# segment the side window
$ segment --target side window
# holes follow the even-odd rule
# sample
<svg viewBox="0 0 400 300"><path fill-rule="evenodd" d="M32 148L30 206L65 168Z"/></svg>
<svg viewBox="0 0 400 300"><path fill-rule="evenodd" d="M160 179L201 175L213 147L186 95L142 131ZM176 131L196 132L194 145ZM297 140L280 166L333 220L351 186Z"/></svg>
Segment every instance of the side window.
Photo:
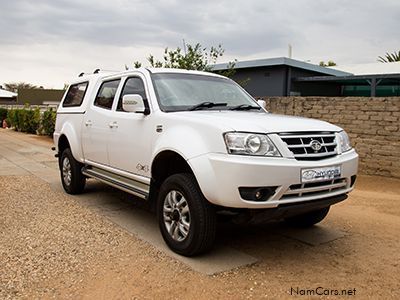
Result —
<svg viewBox="0 0 400 300"><path fill-rule="evenodd" d="M120 81L120 79L116 80L115 80L104 82L102 83L96 97L94 104L96 106L107 109L111 109L116 92Z"/></svg>
<svg viewBox="0 0 400 300"><path fill-rule="evenodd" d="M64 107L69 107L80 106L82 103L88 84L88 82L84 82L82 83L74 84L70 86L66 96L62 105Z"/></svg>
<svg viewBox="0 0 400 300"><path fill-rule="evenodd" d="M122 107L122 99L124 95L131 94L137 94L141 95L143 99L146 99L146 96L144 84L141 78L135 77L131 77L126 80L125 84L121 93L117 107L117 111L124 111Z"/></svg>

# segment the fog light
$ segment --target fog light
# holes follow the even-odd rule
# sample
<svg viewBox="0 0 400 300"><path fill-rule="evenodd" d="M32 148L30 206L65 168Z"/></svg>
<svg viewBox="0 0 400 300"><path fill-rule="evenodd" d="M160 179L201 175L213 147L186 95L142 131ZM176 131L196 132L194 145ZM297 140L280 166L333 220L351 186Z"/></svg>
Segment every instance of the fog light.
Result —
<svg viewBox="0 0 400 300"><path fill-rule="evenodd" d="M259 202L268 200L274 195L277 188L276 186L272 187L239 187L239 192L242 199L250 201L255 201Z"/></svg>

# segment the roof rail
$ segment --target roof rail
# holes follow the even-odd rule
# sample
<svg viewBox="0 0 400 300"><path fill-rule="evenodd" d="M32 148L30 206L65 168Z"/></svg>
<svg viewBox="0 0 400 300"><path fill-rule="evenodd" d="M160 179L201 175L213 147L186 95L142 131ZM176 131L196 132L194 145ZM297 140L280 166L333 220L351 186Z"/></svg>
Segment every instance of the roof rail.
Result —
<svg viewBox="0 0 400 300"><path fill-rule="evenodd" d="M103 72L116 72L114 73L123 72L120 70L111 70L99 69L94 70L98 72L96 73Z"/></svg>
<svg viewBox="0 0 400 300"><path fill-rule="evenodd" d="M94 73L88 73L82 72L77 76L79 77L83 77L84 75L97 74L101 73L102 72L112 72L116 73L121 71L109 70L102 70L99 68L96 69L92 72Z"/></svg>

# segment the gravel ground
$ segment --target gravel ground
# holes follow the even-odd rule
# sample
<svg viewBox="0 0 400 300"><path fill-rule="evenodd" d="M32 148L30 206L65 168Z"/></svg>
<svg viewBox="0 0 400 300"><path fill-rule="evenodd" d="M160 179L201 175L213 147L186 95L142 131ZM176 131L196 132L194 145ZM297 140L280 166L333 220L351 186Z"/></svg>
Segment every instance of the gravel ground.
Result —
<svg viewBox="0 0 400 300"><path fill-rule="evenodd" d="M333 289L356 289L356 299L398 299L400 295L399 271L400 259L398 233L400 229L400 181L373 177L363 177L349 200L334 207L323 224L346 232L345 237L326 244L313 247L274 233L281 224L271 224L255 227L241 227L227 226L218 234L225 244L259 258L260 262L255 265L212 276L208 276L197 273L144 242L129 234L89 208L80 206L76 198L52 190L48 184L33 176L0 176L0 299L44 299L48 298L67 299L191 299L228 298L232 299L293 298L290 294L290 287L301 289L323 287ZM336 299L340 297L326 297Z"/></svg>
<svg viewBox="0 0 400 300"><path fill-rule="evenodd" d="M94 275L98 260L107 261L121 259L120 255L126 247L141 249L146 246L136 239L128 237L124 232L115 228L113 224L104 219L100 218L76 204L68 196L52 191L47 184L34 177L28 176L14 177L0 177L0 228L2 233L0 248L0 264L2 268L0 279L0 298L41 298L45 297L74 296L77 289L84 279L86 274Z"/></svg>

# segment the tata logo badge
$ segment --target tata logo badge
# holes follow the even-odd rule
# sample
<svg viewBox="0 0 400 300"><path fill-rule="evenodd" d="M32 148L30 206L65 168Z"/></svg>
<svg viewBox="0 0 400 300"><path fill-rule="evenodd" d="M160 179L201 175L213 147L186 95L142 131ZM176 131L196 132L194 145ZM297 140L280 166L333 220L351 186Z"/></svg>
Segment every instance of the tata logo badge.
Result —
<svg viewBox="0 0 400 300"><path fill-rule="evenodd" d="M314 149L314 152L317 152L321 150L322 146L322 145L319 141L315 140L313 140L310 142L310 146L313 151Z"/></svg>

